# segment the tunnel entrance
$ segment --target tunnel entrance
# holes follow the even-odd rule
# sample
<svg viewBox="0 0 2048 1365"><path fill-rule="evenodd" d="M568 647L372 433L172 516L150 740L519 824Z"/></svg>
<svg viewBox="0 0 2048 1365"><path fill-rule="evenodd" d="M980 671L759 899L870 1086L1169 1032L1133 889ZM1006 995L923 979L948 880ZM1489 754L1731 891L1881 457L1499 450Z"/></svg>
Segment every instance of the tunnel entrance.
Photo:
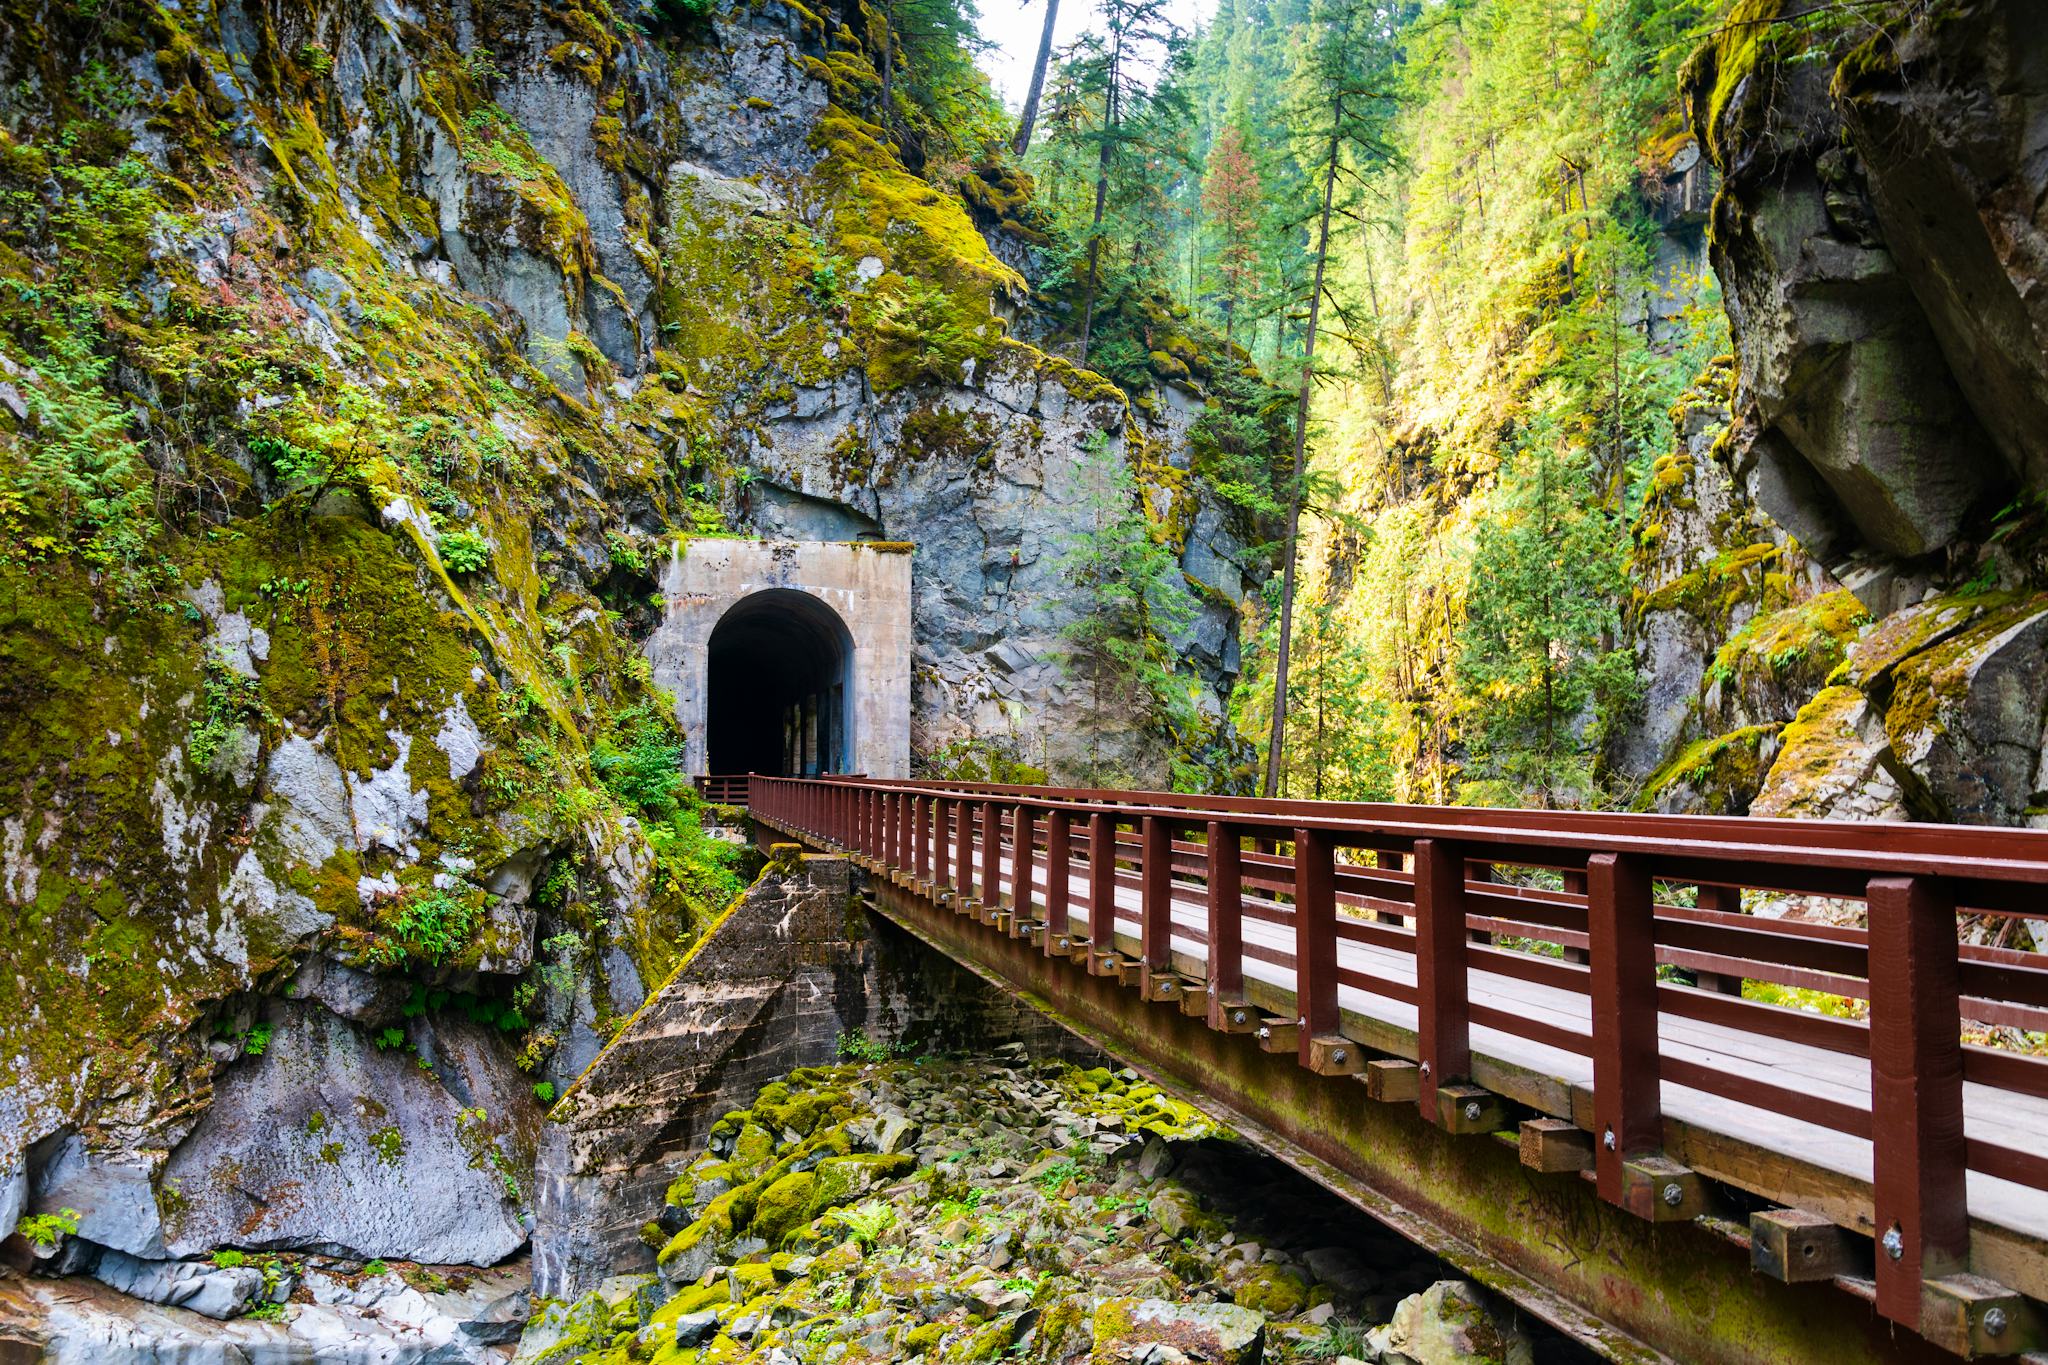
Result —
<svg viewBox="0 0 2048 1365"><path fill-rule="evenodd" d="M812 775L848 771L847 756L854 751L851 724L852 638L843 620L831 607L809 593L781 588L758 591L740 600L720 617L708 641L706 722L709 771L714 774Z"/></svg>

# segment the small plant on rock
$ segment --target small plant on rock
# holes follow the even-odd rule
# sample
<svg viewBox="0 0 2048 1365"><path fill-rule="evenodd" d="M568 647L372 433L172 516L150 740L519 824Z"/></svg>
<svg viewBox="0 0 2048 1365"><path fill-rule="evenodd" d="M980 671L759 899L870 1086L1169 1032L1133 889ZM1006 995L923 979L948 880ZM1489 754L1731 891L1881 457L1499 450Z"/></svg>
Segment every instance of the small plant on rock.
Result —
<svg viewBox="0 0 2048 1365"><path fill-rule="evenodd" d="M880 1200L869 1200L859 1205L830 1212L825 1217L846 1227L855 1241L863 1247L870 1247L894 1225L896 1216L892 1207Z"/></svg>
<svg viewBox="0 0 2048 1365"><path fill-rule="evenodd" d="M45 1249L54 1247L60 1238L77 1233L80 1215L76 1209L65 1208L54 1212L27 1216L20 1219L16 1230L31 1244Z"/></svg>
<svg viewBox="0 0 2048 1365"><path fill-rule="evenodd" d="M451 575L462 575L480 572L490 564L491 552L489 542L478 532L471 530L454 530L439 537L436 548L445 567Z"/></svg>

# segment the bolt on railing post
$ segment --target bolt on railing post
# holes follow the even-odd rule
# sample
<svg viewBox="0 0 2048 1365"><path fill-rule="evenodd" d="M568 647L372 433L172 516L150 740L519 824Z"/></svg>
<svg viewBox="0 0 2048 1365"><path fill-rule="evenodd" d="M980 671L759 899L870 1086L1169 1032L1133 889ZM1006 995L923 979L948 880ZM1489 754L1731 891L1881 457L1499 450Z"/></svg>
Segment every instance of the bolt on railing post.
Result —
<svg viewBox="0 0 2048 1365"><path fill-rule="evenodd" d="M1034 853L1035 821L1031 808L1021 802L1013 809L1012 826L1012 906L1018 918L1029 921L1033 912Z"/></svg>
<svg viewBox="0 0 2048 1365"><path fill-rule="evenodd" d="M1002 824L996 802L984 801L981 805L981 848L980 901L992 911L1001 906L1000 885L1001 828Z"/></svg>
<svg viewBox="0 0 2048 1365"><path fill-rule="evenodd" d="M1239 998L1243 990L1242 925L1242 851L1239 835L1233 827L1213 820L1207 824L1207 999L1208 1021L1213 1028L1222 1028L1225 1002Z"/></svg>
<svg viewBox="0 0 2048 1365"><path fill-rule="evenodd" d="M1304 828L1295 830L1295 961L1299 1059L1304 1066L1310 1061L1312 1038L1336 1032L1339 1020L1334 852L1334 844L1328 831Z"/></svg>
<svg viewBox="0 0 2048 1365"><path fill-rule="evenodd" d="M1880 1315L1919 1331L1923 1282L1967 1268L1969 1246L1959 1001L1959 955L1954 906L1943 890L1926 878L1878 877L1867 887L1874 1226L1877 1230L1876 1297Z"/></svg>
<svg viewBox="0 0 2048 1365"><path fill-rule="evenodd" d="M1601 1199L1618 1205L1624 1201L1624 1161L1662 1147L1662 1129L1659 1072L1659 1034L1652 887L1646 867L1634 857L1600 852L1586 862L1597 1188Z"/></svg>
<svg viewBox="0 0 2048 1365"><path fill-rule="evenodd" d="M1071 863L1070 815L1065 811L1054 809L1046 813L1046 850L1047 884L1045 903L1046 920L1044 950L1049 955L1055 951L1056 940L1069 933L1069 910Z"/></svg>
<svg viewBox="0 0 2048 1365"><path fill-rule="evenodd" d="M1417 1040L1421 1075L1418 1102L1422 1115L1432 1123L1441 1122L1437 1097L1439 1087L1467 1078L1471 1068L1466 923L1465 860L1458 846L1433 837L1417 840L1412 848L1418 1012Z"/></svg>
<svg viewBox="0 0 2048 1365"><path fill-rule="evenodd" d="M1171 847L1173 828L1165 818L1147 815L1140 822L1141 852L1141 899L1140 932L1141 982L1149 997L1152 974L1167 970L1171 963Z"/></svg>
<svg viewBox="0 0 2048 1365"><path fill-rule="evenodd" d="M1089 816L1088 936L1096 951L1114 950L1115 918L1115 822L1106 812L1098 811Z"/></svg>

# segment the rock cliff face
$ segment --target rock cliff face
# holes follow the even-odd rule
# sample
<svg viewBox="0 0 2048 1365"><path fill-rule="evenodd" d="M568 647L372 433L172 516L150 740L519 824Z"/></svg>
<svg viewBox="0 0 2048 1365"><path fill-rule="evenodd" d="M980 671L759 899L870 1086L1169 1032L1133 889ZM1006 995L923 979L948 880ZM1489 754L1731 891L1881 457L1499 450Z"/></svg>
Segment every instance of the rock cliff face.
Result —
<svg viewBox="0 0 2048 1365"><path fill-rule="evenodd" d="M1696 132L1723 176L1709 240L1737 345L1729 432L1710 444L1698 409L1680 418L1687 445L1662 467L1637 543L1652 588L1636 614L1638 653L1657 682L1643 724L1621 744L1621 769L1647 780L1645 802L1661 807L2016 824L2040 820L2048 610L2041 516L2048 315L2040 298L2048 175L2037 134L2048 105L2048 55L2030 6L2001 0L1939 4L1880 23L1793 0L1751 0L1687 68Z"/></svg>
<svg viewBox="0 0 2048 1365"><path fill-rule="evenodd" d="M693 534L917 540L917 751L1060 765L1070 753L1024 743L1065 704L1062 629L1079 609L1057 570L1063 538L1084 528L1061 483L1087 444L1122 457L1153 527L1200 589L1195 617L1171 645L1205 724L1175 732L1138 713L1115 760L1136 778L1162 780L1174 756L1231 754L1221 701L1236 661L1237 602L1266 569L1199 477L1196 380L1133 396L1009 334L1033 305L1030 282L992 251L955 191L907 172L879 133L864 11L830 22L796 4L731 5L696 20L663 3L76 5L13 3L0 30L0 913L11 962L0 976L0 1220L77 1209L77 1247L159 1259L230 1245L487 1264L525 1240L540 1090L567 1085L739 884L671 779L677 745L638 645L660 611L649 566Z"/></svg>

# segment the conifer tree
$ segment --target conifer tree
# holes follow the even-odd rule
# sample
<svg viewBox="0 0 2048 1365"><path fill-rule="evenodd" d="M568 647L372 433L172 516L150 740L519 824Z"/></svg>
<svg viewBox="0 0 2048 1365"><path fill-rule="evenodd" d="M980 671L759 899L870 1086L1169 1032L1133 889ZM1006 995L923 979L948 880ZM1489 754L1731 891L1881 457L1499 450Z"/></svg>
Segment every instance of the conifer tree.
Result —
<svg viewBox="0 0 2048 1365"><path fill-rule="evenodd" d="M1233 123L1223 129L1209 155L1202 189L1202 209L1220 242L1216 261L1222 289L1226 346L1232 342L1241 308L1259 273L1259 243L1257 237L1263 190L1258 169L1241 129Z"/></svg>
<svg viewBox="0 0 2048 1365"><path fill-rule="evenodd" d="M1306 491L1308 424L1316 374L1316 348L1327 283L1333 219L1358 219L1356 204L1362 184L1356 163L1384 160L1387 150L1383 135L1392 102L1387 80L1395 58L1395 17L1373 0L1316 0L1302 43L1295 75L1297 113L1295 125L1314 154L1315 184L1321 203L1314 230L1313 273L1308 296L1295 424L1293 462L1283 554L1279 633L1275 662L1272 717L1263 793L1269 797L1277 793L1284 757L1289 657L1301 513Z"/></svg>
<svg viewBox="0 0 2048 1365"><path fill-rule="evenodd" d="M1087 364L1102 268L1102 256L1113 181L1135 168L1130 164L1147 152L1158 153L1169 143L1188 113L1183 99L1156 78L1162 69L1168 69L1182 41L1181 31L1167 16L1167 0L1101 0L1101 33L1088 35L1075 45L1068 60L1078 92L1099 105L1100 120L1083 135L1096 154L1092 213L1085 241L1086 260L1079 339L1079 361Z"/></svg>
<svg viewBox="0 0 2048 1365"><path fill-rule="evenodd" d="M1539 417L1502 476L1475 550L1458 655L1459 682L1470 724L1481 745L1462 797L1477 803L1549 806L1582 804L1590 795L1592 738L1582 732L1591 701L1632 675L1632 657L1610 648L1618 600L1624 586L1625 537L1619 516L1583 494L1597 483L1591 453L1566 437L1554 417Z"/></svg>
<svg viewBox="0 0 2048 1365"><path fill-rule="evenodd" d="M1177 561L1168 549L1153 538L1141 497L1123 453L1100 431L1089 439L1073 469L1067 496L1087 512L1087 527L1064 543L1058 565L1074 586L1082 609L1063 629L1067 672L1085 684L1087 700L1083 726L1090 740L1090 782L1128 781L1103 760L1102 736L1137 727L1146 719L1165 719L1168 729L1177 729L1187 697L1177 682L1164 636L1185 626L1194 612Z"/></svg>

